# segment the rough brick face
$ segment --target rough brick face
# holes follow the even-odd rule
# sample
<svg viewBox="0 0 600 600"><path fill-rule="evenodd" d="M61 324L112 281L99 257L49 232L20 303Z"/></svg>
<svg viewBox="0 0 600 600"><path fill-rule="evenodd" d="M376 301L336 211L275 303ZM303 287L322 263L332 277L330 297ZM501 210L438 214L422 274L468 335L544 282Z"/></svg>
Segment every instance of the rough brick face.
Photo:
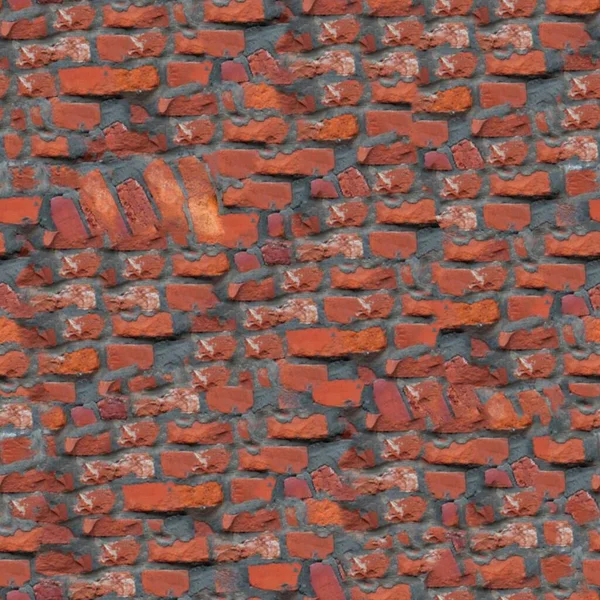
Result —
<svg viewBox="0 0 600 600"><path fill-rule="evenodd" d="M600 600L600 315L600 179L597 166L600 119L599 0L0 0L0 600L87 600L115 598L366 600Z"/></svg>

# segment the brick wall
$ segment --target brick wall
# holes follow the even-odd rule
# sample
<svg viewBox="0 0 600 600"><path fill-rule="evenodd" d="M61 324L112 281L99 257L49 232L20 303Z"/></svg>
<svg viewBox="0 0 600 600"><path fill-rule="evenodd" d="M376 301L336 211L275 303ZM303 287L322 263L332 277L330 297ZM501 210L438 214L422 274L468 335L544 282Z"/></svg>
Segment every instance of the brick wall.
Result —
<svg viewBox="0 0 600 600"><path fill-rule="evenodd" d="M600 197L598 169L600 0L166 0L148 1L0 0L0 165L0 598L10 600L133 598L380 600L599 600L600 583L599 437L600 427Z"/></svg>

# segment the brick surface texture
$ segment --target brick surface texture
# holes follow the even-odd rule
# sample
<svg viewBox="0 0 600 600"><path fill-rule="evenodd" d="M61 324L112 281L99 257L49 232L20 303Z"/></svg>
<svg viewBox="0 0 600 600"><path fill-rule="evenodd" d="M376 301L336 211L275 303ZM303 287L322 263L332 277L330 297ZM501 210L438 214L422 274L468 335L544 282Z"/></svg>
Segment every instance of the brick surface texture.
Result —
<svg viewBox="0 0 600 600"><path fill-rule="evenodd" d="M0 0L0 599L83 600L124 598L362 600L600 600L600 183L597 142L600 123L600 0Z"/></svg>

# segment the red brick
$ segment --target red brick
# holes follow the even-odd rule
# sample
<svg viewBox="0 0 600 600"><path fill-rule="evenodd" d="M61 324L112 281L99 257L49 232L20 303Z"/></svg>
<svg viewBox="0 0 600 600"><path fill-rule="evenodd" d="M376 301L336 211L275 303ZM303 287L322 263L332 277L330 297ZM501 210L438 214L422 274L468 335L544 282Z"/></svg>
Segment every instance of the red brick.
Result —
<svg viewBox="0 0 600 600"><path fill-rule="evenodd" d="M600 3L596 0L550 0L546 6L546 14L571 15L583 15L592 14L597 11L600 11Z"/></svg>
<svg viewBox="0 0 600 600"><path fill-rule="evenodd" d="M273 563L266 565L250 565L248 568L248 574L250 585L255 588L263 590L274 591L290 591L298 589L298 580L301 568L301 563Z"/></svg>
<svg viewBox="0 0 600 600"><path fill-rule="evenodd" d="M205 62L170 62L167 66L167 82L170 87L174 87L192 84L199 84L205 86L208 82L212 68L212 63L207 61Z"/></svg>
<svg viewBox="0 0 600 600"><path fill-rule="evenodd" d="M271 477L260 479L256 478L238 479L231 480L231 498L234 503L241 503L254 500L269 501L272 499L276 481L275 479Z"/></svg>
<svg viewBox="0 0 600 600"><path fill-rule="evenodd" d="M116 69L105 67L91 67L60 69L58 73L61 93L71 95L94 96L117 95L128 92L148 91L157 87L159 83L158 71L152 66L145 66L129 70L125 69Z"/></svg>
<svg viewBox="0 0 600 600"><path fill-rule="evenodd" d="M264 447L256 454L252 454L246 450L242 450L238 453L239 463L239 469L253 471L271 471L277 473L286 473L290 472L295 473L301 472L308 465L306 448L300 447Z"/></svg>
<svg viewBox="0 0 600 600"><path fill-rule="evenodd" d="M0 562L0 585L6 588L21 586L29 582L31 575L30 564L28 560L20 560L2 559Z"/></svg>
<svg viewBox="0 0 600 600"><path fill-rule="evenodd" d="M213 482L193 486L157 483L150 483L134 484L123 486L123 496L126 510L145 512L166 512L177 511L189 508L211 507L220 504L223 498L221 486Z"/></svg>
<svg viewBox="0 0 600 600"><path fill-rule="evenodd" d="M500 464L508 458L508 440L499 438L490 438L486 439L480 438L464 444L452 443L446 448L437 447L432 443L425 445L424 459L428 462L435 464Z"/></svg>
<svg viewBox="0 0 600 600"><path fill-rule="evenodd" d="M516 286L522 288L564 290L569 289L573 292L585 284L585 265L557 264L542 264L536 269L526 269L520 266L515 270Z"/></svg>
<svg viewBox="0 0 600 600"><path fill-rule="evenodd" d="M100 105L97 103L75 103L61 102L57 101L52 103L52 118L54 123L57 127L80 131L83 130L89 130L100 124Z"/></svg>
<svg viewBox="0 0 600 600"><path fill-rule="evenodd" d="M160 597L177 597L186 593L189 589L189 572L182 570L170 570L162 569L160 570L147 570L142 573L142 584L143 588L146 593Z"/></svg>
<svg viewBox="0 0 600 600"><path fill-rule="evenodd" d="M411 232L376 232L369 235L369 240L370 248L374 255L384 257L390 259L406 259L417 251L417 244L416 235Z"/></svg>
<svg viewBox="0 0 600 600"><path fill-rule="evenodd" d="M270 143L282 143L286 138L288 134L289 128L285 120L278 117L271 117L260 121L250 121L244 124L227 121L223 122L223 133L226 140L233 142L255 143L259 142Z"/></svg>
<svg viewBox="0 0 600 600"><path fill-rule="evenodd" d="M312 389L313 399L316 403L326 406L340 406L351 405L356 406L360 405L363 386L362 382L358 382L351 380L335 380L315 384Z"/></svg>
<svg viewBox="0 0 600 600"><path fill-rule="evenodd" d="M305 419L298 417L294 418L290 422L282 423L273 418L267 421L268 437L280 439L315 439L328 437L328 428L327 421L324 415L314 415Z"/></svg>
<svg viewBox="0 0 600 600"><path fill-rule="evenodd" d="M528 226L531 219L529 205L523 204L489 204L484 207L484 218L487 225L495 229L506 231L514 230L518 231Z"/></svg>
<svg viewBox="0 0 600 600"><path fill-rule="evenodd" d="M239 188L233 187L229 187L225 192L223 196L223 201L226 206L251 207L265 210L269 210L273 208L280 210L284 208L291 203L291 188L287 183L263 182L256 182L252 180L245 180L243 186Z"/></svg>
<svg viewBox="0 0 600 600"><path fill-rule="evenodd" d="M486 72L491 75L510 76L529 76L545 74L546 70L545 54L541 51L532 51L524 54L513 54L506 58L499 59L490 54L486 54Z"/></svg>
<svg viewBox="0 0 600 600"><path fill-rule="evenodd" d="M29 19L23 19L0 22L0 36L6 39L13 40L24 40L42 38L47 35L47 24L45 15Z"/></svg>
<svg viewBox="0 0 600 600"><path fill-rule="evenodd" d="M153 347L150 345L143 345L128 344L124 345L111 345L107 347L107 364L110 370L116 370L133 366L143 370L151 368L154 359L153 354Z"/></svg>
<svg viewBox="0 0 600 600"><path fill-rule="evenodd" d="M540 39L544 47L555 49L565 49L569 47L577 51L581 47L587 45L591 39L586 30L584 23L557 22L540 23L539 30Z"/></svg>
<svg viewBox="0 0 600 600"><path fill-rule="evenodd" d="M205 29L194 32L196 33L192 37L179 33L175 34L175 52L181 54L201 55L206 54L210 56L221 57L228 55L232 57L236 56L244 50L245 44L245 40L244 31L236 30L227 30Z"/></svg>
<svg viewBox="0 0 600 600"><path fill-rule="evenodd" d="M343 331L332 329L316 329L291 331L287 332L288 350L292 356L342 356L350 354L376 352L381 350L385 344L385 334L380 328L373 328L360 331Z"/></svg>
<svg viewBox="0 0 600 600"><path fill-rule="evenodd" d="M308 532L290 532L286 537L286 543L290 556L297 558L307 559L311 559L315 558L324 559L334 551L334 541L333 536L321 536Z"/></svg>
<svg viewBox="0 0 600 600"><path fill-rule="evenodd" d="M522 83L495 83L487 82L480 85L480 100L482 108L490 108L497 105L509 104L516 109L525 105L527 98L526 86Z"/></svg>
<svg viewBox="0 0 600 600"><path fill-rule="evenodd" d="M176 310L205 312L207 310L214 307L218 304L218 300L214 293L211 285L193 284L171 284L166 287L166 292L167 302L170 308Z"/></svg>
<svg viewBox="0 0 600 600"><path fill-rule="evenodd" d="M158 6L148 6L142 7L132 6L128 6L126 10L116 10L110 6L105 6L103 9L103 24L105 27L120 28L140 28L163 27L168 26L169 22L168 13L166 7Z"/></svg>
<svg viewBox="0 0 600 600"><path fill-rule="evenodd" d="M42 201L41 197L13 197L9 198L0 198L0 223L16 225L30 223L37 223Z"/></svg>
<svg viewBox="0 0 600 600"><path fill-rule="evenodd" d="M206 2L204 9L205 13L204 17L206 21L210 22L229 23L250 23L259 22L264 19L265 13L262 0L247 0L239 5L215 5L212 1Z"/></svg>

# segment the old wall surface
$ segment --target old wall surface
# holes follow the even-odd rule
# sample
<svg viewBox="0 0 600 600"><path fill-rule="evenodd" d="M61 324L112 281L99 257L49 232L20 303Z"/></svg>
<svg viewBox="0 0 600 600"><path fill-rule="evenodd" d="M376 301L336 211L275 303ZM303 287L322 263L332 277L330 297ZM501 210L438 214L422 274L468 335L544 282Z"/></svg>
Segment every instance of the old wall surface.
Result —
<svg viewBox="0 0 600 600"><path fill-rule="evenodd" d="M598 439L600 424L600 196L598 170L600 0L222 0L142 1L2 0L0 18L1 173L0 188L0 598L7 599L180 598L364 600L599 600L600 562Z"/></svg>

